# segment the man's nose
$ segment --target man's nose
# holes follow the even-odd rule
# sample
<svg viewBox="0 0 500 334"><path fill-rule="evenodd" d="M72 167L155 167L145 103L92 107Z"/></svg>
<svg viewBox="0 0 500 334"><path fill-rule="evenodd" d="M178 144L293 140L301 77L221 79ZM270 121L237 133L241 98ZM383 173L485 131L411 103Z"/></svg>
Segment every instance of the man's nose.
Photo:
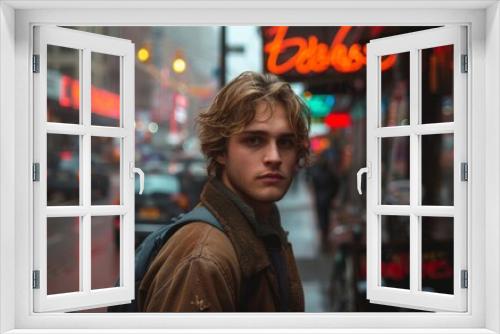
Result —
<svg viewBox="0 0 500 334"><path fill-rule="evenodd" d="M277 165L281 164L281 156L277 143L273 142L271 142L267 147L265 153L264 161L266 164L270 164Z"/></svg>

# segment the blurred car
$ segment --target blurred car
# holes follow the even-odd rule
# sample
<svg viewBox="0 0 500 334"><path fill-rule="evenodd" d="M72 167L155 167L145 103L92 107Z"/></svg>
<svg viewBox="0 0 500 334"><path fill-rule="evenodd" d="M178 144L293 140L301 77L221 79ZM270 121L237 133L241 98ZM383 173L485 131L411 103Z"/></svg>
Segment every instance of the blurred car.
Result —
<svg viewBox="0 0 500 334"><path fill-rule="evenodd" d="M408 203L409 205L410 198L409 200L410 192L410 184L408 180L393 180L388 182L385 189L383 190L384 198L384 204L392 204L394 205Z"/></svg>
<svg viewBox="0 0 500 334"><path fill-rule="evenodd" d="M101 157L97 155L92 155L91 160L91 195L92 203L95 204L102 202L102 204L109 204L110 199L109 199L111 187L111 182L110 178L113 173L119 173L119 164L114 169Z"/></svg>
<svg viewBox="0 0 500 334"><path fill-rule="evenodd" d="M146 236L155 231L181 213L188 211L189 202L187 197L181 190L181 182L178 176L165 173L158 171L151 172L145 171L144 188L142 195L139 195L139 181L136 177L135 190L135 242L136 246L140 244ZM115 219L115 237L116 245L119 245L119 225L120 227L119 218Z"/></svg>
<svg viewBox="0 0 500 334"><path fill-rule="evenodd" d="M48 151L47 168L47 205L79 205L79 176L78 172L79 166L79 162L78 155L73 154L73 151L66 151L54 152Z"/></svg>
<svg viewBox="0 0 500 334"><path fill-rule="evenodd" d="M48 205L79 205L79 179L80 167L79 156L72 151L68 150L54 153L49 153L47 167L47 199ZM91 181L92 201L105 199L109 196L110 182L110 172L107 167L98 156L93 155L91 161Z"/></svg>
<svg viewBox="0 0 500 334"><path fill-rule="evenodd" d="M167 163L167 169L169 173L178 176L181 182L182 193L186 195L189 201L188 205L188 209L192 209L199 201L199 197L208 177L206 170L206 162L203 158L183 157L177 159L173 159Z"/></svg>

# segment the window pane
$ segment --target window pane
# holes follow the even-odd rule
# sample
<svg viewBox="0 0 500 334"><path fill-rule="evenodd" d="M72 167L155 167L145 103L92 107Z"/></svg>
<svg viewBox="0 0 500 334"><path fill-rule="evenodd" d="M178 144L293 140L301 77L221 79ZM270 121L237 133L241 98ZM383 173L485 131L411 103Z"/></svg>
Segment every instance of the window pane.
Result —
<svg viewBox="0 0 500 334"><path fill-rule="evenodd" d="M410 94L409 79L408 81L409 75L410 53L408 52L386 56L380 59L381 63L380 68L382 69L381 80L381 91L382 95L381 106L381 127L408 125L410 124L409 99ZM396 56L396 61L395 65L386 70L382 65L383 58Z"/></svg>
<svg viewBox="0 0 500 334"><path fill-rule="evenodd" d="M453 249L453 218L449 217L422 217L422 290L427 291L440 293L453 294L453 262L453 258L454 254Z"/></svg>
<svg viewBox="0 0 500 334"><path fill-rule="evenodd" d="M55 294L79 291L79 233L80 217L59 217L57 218L47 218L47 294Z"/></svg>
<svg viewBox="0 0 500 334"><path fill-rule="evenodd" d="M410 230L409 231L410 220L408 216L381 216L381 232L382 236L381 255L381 273L382 271L381 285L385 287L390 287L406 289L410 288L409 270Z"/></svg>
<svg viewBox="0 0 500 334"><path fill-rule="evenodd" d="M120 216L93 216L91 219L91 281L91 289L97 289L114 287L118 281L120 269Z"/></svg>
<svg viewBox="0 0 500 334"><path fill-rule="evenodd" d="M409 185L410 171L409 165L410 159L410 142L409 137L395 137L391 138L381 138L381 182L382 200L381 204L404 205L409 205L410 183Z"/></svg>
<svg viewBox="0 0 500 334"><path fill-rule="evenodd" d="M80 205L79 194L79 174L80 170L79 157L79 136L54 134L47 134L47 205L51 206L64 205Z"/></svg>
<svg viewBox="0 0 500 334"><path fill-rule="evenodd" d="M57 46L47 45L47 121L52 122L73 123L78 124L80 120L79 105L80 105L79 64L79 50Z"/></svg>
<svg viewBox="0 0 500 334"><path fill-rule="evenodd" d="M447 45L434 48L425 49L421 50L422 82L422 123L452 122L454 120L453 113L453 81L454 77L453 58L453 45Z"/></svg>
<svg viewBox="0 0 500 334"><path fill-rule="evenodd" d="M91 105L92 109L91 120L91 125L110 126L120 127L120 57L111 55L96 53L92 53L91 58Z"/></svg>
<svg viewBox="0 0 500 334"><path fill-rule="evenodd" d="M453 198L454 192L454 177L453 173L454 165L454 151L453 134L443 134L439 135L428 135L422 136L422 205L443 205L452 206L454 202Z"/></svg>
<svg viewBox="0 0 500 334"><path fill-rule="evenodd" d="M103 137L91 137L91 176L92 180L91 205L118 205L121 203L120 196L120 155L121 147L120 143L121 139L117 138Z"/></svg>

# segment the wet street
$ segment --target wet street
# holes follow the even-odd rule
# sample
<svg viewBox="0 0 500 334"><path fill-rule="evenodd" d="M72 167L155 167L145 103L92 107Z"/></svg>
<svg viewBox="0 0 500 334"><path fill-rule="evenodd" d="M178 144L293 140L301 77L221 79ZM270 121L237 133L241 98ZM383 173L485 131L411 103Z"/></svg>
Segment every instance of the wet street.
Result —
<svg viewBox="0 0 500 334"><path fill-rule="evenodd" d="M301 174L296 181L287 194L278 204L280 210L282 223L284 229L289 232L289 240L292 245L297 262L304 289L306 312L324 312L329 310L328 299L328 289L333 263L333 259L329 256L320 252L320 238L319 231L316 226L316 219L314 209L313 200L308 186Z"/></svg>

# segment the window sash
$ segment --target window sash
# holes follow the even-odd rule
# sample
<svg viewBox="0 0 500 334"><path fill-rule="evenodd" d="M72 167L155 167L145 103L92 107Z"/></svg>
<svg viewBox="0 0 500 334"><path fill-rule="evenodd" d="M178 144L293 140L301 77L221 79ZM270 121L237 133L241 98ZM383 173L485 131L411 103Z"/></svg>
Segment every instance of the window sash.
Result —
<svg viewBox="0 0 500 334"><path fill-rule="evenodd" d="M373 40L368 44L367 69L367 163L373 168L367 181L367 295L371 302L389 305L436 311L456 311L463 312L467 310L467 289L461 289L461 270L467 270L467 182L460 181L460 164L467 161L466 120L467 94L466 75L461 72L461 55L466 53L465 38L466 34L465 27L443 27ZM454 122L427 124L419 124L421 112L420 50L442 45L454 45L454 81L453 90ZM453 279L453 295L434 293L421 291L422 261L421 216L453 217L453 254L454 258ZM427 206L419 204L422 186L421 170L422 166L421 149L421 135L454 133L454 206ZM381 83L380 59L382 56L410 51L410 94L409 98L410 114L410 126L380 127ZM409 216L409 240L410 274L410 290L381 286L381 247L382 243L381 218L384 214ZM381 181L381 138L400 137L409 137L410 169L410 205L380 205L382 196Z"/></svg>
<svg viewBox="0 0 500 334"><path fill-rule="evenodd" d="M40 289L33 289L34 307L35 312L60 311L70 311L130 301L134 296L134 188L133 179L130 175L129 166L134 160L134 119L133 94L134 48L130 41L56 27L41 26L35 28L34 52L40 55L40 73L34 75L34 161L40 163L40 181L34 183L34 247L33 270L40 270ZM77 50L79 55L80 107L80 124L72 124L47 122L47 44ZM47 221L48 217L79 217L79 291L47 295ZM79 206L47 206L47 150L47 137L50 134L79 135ZM91 290L91 216L103 216L120 215L120 270L121 286L95 290ZM91 126L91 52L110 54L120 57L120 111L121 127ZM91 205L91 140L92 136L114 137L120 139L120 205Z"/></svg>

